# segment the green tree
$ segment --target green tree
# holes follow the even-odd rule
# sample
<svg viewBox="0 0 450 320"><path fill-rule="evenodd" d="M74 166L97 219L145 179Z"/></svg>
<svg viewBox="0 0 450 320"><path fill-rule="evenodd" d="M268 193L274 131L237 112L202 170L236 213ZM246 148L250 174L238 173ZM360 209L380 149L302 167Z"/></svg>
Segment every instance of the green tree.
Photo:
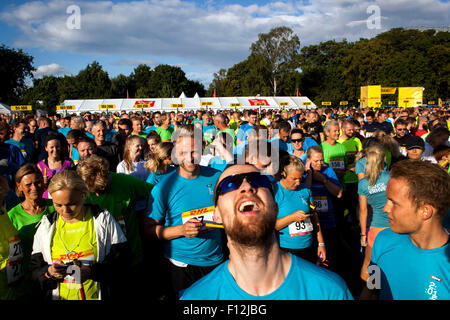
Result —
<svg viewBox="0 0 450 320"><path fill-rule="evenodd" d="M80 71L76 77L76 80L79 86L79 91L81 94L80 99L102 99L111 98L112 94L111 89L111 81L109 78L108 73L104 71L102 67L98 62L94 61L93 63L89 65L84 69Z"/></svg>
<svg viewBox="0 0 450 320"><path fill-rule="evenodd" d="M1 44L0 49L0 101L9 104L19 103L26 89L25 81L27 77L32 77L32 72L35 71L33 64L33 57L27 54L20 49L12 49Z"/></svg>
<svg viewBox="0 0 450 320"><path fill-rule="evenodd" d="M264 34L262 33L258 35L258 40L250 46L251 54L261 56L264 60L264 65L266 69L271 76L271 82L273 89L273 95L277 96L277 82L283 73L295 70L298 66L298 60L300 48L300 41L297 35L289 27L277 27Z"/></svg>
<svg viewBox="0 0 450 320"><path fill-rule="evenodd" d="M38 109L42 109L47 111L50 113L54 113L56 109L56 105L60 103L58 95L57 96L59 78L53 76L46 76L41 79L35 79L33 83L33 87L28 90L25 94L23 100L27 104L32 105L34 110Z"/></svg>

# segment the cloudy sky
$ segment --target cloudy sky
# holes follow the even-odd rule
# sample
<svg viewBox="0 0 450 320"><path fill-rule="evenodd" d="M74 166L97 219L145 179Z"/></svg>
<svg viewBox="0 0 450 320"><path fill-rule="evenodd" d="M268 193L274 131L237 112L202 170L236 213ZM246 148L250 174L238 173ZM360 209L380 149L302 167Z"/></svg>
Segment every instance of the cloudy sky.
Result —
<svg viewBox="0 0 450 320"><path fill-rule="evenodd" d="M369 38L395 27L434 26L450 26L450 0L281 0L277 1L261 0L158 0L136 1L115 0L111 1L70 1L62 0L40 1L2 1L0 3L0 44L22 49L34 57L35 76L76 74L94 60L98 61L112 78L121 73L128 76L138 64L144 63L152 67L162 63L180 66L190 79L198 80L208 86L214 73L221 68L228 68L248 57L250 44L256 41L259 33L265 33L275 26L289 26L298 34L302 47L331 39L355 41L362 37Z"/></svg>

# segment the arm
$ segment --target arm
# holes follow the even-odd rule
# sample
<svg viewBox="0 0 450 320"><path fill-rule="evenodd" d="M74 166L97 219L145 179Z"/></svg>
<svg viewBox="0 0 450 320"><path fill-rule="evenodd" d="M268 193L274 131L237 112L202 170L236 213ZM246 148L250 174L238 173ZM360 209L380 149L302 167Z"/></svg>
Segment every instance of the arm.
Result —
<svg viewBox="0 0 450 320"><path fill-rule="evenodd" d="M360 195L359 196L359 202L360 208L359 206L360 211L359 214L361 233L361 246L365 247L367 244L367 238L366 234L367 224L367 200L366 196Z"/></svg>
<svg viewBox="0 0 450 320"><path fill-rule="evenodd" d="M305 220L310 217L310 214L300 210L298 210L293 213L281 218L277 219L276 223L275 228L277 231L282 229L289 225L290 223L298 221L299 222Z"/></svg>
<svg viewBox="0 0 450 320"><path fill-rule="evenodd" d="M160 240L171 240L183 237L188 237L188 238L197 236L203 224L198 220L194 218L189 220L184 224L170 227L163 226L162 222L155 220L151 218L147 218L146 223L146 234L152 238Z"/></svg>
<svg viewBox="0 0 450 320"><path fill-rule="evenodd" d="M343 188L335 184L329 180L326 176L321 173L317 171L313 171L313 179L318 182L322 183L330 194L335 197L339 198L342 196Z"/></svg>
<svg viewBox="0 0 450 320"><path fill-rule="evenodd" d="M316 232L318 244L317 253L317 257L321 257L321 261L325 261L326 259L326 249L324 245L325 243L323 235L321 231L320 223L316 212L314 211L311 216L312 224L313 222L314 229Z"/></svg>

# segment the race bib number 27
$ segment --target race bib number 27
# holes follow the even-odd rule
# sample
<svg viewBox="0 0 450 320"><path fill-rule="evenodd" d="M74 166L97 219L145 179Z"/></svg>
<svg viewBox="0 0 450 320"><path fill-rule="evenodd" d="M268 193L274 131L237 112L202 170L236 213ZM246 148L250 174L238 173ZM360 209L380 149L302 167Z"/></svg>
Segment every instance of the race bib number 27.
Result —
<svg viewBox="0 0 450 320"><path fill-rule="evenodd" d="M214 220L214 206L203 208L187 211L182 213L182 223L184 224L191 219L195 218L204 224L217 224ZM200 230L201 231L209 231L213 229L204 225Z"/></svg>

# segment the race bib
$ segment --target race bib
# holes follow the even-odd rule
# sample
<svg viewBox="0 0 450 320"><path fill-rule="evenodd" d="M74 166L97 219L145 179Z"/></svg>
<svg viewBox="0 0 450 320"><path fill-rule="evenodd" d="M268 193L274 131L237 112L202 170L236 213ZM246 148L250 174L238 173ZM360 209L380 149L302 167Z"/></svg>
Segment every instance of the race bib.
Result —
<svg viewBox="0 0 450 320"><path fill-rule="evenodd" d="M328 163L329 163L329 166L333 169L344 170L345 168L345 163L343 158L333 158L335 159L330 159Z"/></svg>
<svg viewBox="0 0 450 320"><path fill-rule="evenodd" d="M373 132L366 132L365 135L366 138L370 137L375 133Z"/></svg>
<svg viewBox="0 0 450 320"><path fill-rule="evenodd" d="M184 224L189 220L194 218L198 220L204 224L216 224L214 220L214 206L203 208L187 211L182 213L182 223ZM213 229L205 225L203 225L200 231L209 231Z"/></svg>
<svg viewBox="0 0 450 320"><path fill-rule="evenodd" d="M328 203L327 196L319 196L313 198L313 202L317 212L328 212Z"/></svg>
<svg viewBox="0 0 450 320"><path fill-rule="evenodd" d="M19 280L23 277L23 253L19 236L17 235L8 239L9 245L9 256L6 268L7 279L8 285L13 283Z"/></svg>
<svg viewBox="0 0 450 320"><path fill-rule="evenodd" d="M313 231L313 226L309 217L308 219L298 222L298 221L290 223L289 226L289 233L290 237L302 236Z"/></svg>

